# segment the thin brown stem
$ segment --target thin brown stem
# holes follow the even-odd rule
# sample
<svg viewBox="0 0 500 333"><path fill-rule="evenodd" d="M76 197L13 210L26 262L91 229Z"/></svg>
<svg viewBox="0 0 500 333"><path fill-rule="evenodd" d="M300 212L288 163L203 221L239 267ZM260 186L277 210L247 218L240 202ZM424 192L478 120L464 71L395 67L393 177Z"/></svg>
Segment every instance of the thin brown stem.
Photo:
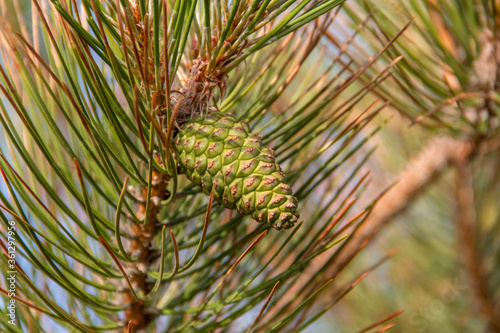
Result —
<svg viewBox="0 0 500 333"><path fill-rule="evenodd" d="M257 316L252 324L248 329L246 332L246 333L250 333L251 331L259 321L262 315L269 304L280 282L281 281L277 281L274 286L265 303L259 312Z"/></svg>
<svg viewBox="0 0 500 333"><path fill-rule="evenodd" d="M383 318L369 326L362 330L357 333L364 333L368 332L378 326L390 320L399 315L406 310L402 309L401 309Z"/></svg>
<svg viewBox="0 0 500 333"><path fill-rule="evenodd" d="M123 275L136 301L140 301L139 300L130 280L125 270L116 256L113 252L109 245L107 243L103 238L99 236L99 241L103 246L112 258L115 263Z"/></svg>

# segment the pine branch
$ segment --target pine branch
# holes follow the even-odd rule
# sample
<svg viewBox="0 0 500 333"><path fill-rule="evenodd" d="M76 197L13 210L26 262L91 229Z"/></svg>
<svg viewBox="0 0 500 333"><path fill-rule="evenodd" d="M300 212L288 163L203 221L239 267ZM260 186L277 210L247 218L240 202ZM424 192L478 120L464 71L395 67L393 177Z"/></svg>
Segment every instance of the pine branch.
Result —
<svg viewBox="0 0 500 333"><path fill-rule="evenodd" d="M463 260L473 287L475 298L479 306L481 312L487 321L488 331L495 332L500 332L500 320L498 314L498 300L493 299L493 295L491 295L487 281L487 276L484 267L484 261L481 255L478 242L479 238L477 231L478 225L476 218L476 212L474 206L474 194L472 172L470 164L466 163L458 163L456 167L456 174L455 176L456 188L455 194L457 211L456 216L459 243L463 246Z"/></svg>
<svg viewBox="0 0 500 333"><path fill-rule="evenodd" d="M273 298L287 298L286 292L319 255L334 256L346 238L333 219L350 197L362 195L368 174L359 175L373 151L365 146L380 127L366 133L367 126L387 104L357 110L371 90L387 77L388 66L368 84L356 88L359 77L377 61L377 57L354 69L348 63L332 74L340 60L323 69L315 57L326 52L320 40L341 11L327 13L343 1L269 1L205 2L175 1L172 6L168 1L52 1L49 8L34 0L33 14L40 23L42 44L39 50L28 36L15 33L7 22L2 24L2 61L0 87L8 103L0 101L1 121L8 147L3 146L0 164L8 194L0 192L2 229L14 218L19 228L19 254L30 268L19 291L25 305L41 311L65 329L81 331L150 331L158 327L167 331L208 331L233 328L244 314L258 307L274 291ZM225 211L178 175L177 154L171 146L182 124L191 120L193 116L217 109L233 112L248 132L258 129L265 143L276 148L276 157L297 193L310 228L294 229L288 234L266 231L269 226L249 224L241 214ZM306 319L321 291L331 289L332 283L320 278L311 285L311 294L297 297L298 307L290 311L291 302L278 307L272 300L252 330L304 330L327 311L318 311ZM62 291L57 297L44 288L50 280ZM330 307L352 290L359 280L340 293ZM314 194L325 187L331 194L319 199ZM247 71L234 71L246 61ZM293 327L298 316L304 318L299 327ZM362 223L361 214L348 224ZM316 278L328 268L324 266L317 269ZM301 176L310 171L313 176L308 180ZM357 209L355 201L344 211ZM309 209L321 205L321 214ZM168 317L168 324L163 325L159 318ZM347 176L337 181L336 172ZM342 214L336 218L338 224L346 216ZM165 237L168 228L172 241ZM41 283L32 283L32 275ZM278 281L282 287L273 289Z"/></svg>
<svg viewBox="0 0 500 333"><path fill-rule="evenodd" d="M359 250L367 244L385 224L390 222L397 216L406 210L417 197L422 194L429 185L433 184L434 180L450 167L469 160L475 153L476 146L473 141L452 139L445 137L433 138L418 154L411 159L402 173L396 177L396 181L377 201L371 211L367 222L354 232L356 236L345 251L337 260L336 265L331 269L331 273L334 277L352 260Z"/></svg>

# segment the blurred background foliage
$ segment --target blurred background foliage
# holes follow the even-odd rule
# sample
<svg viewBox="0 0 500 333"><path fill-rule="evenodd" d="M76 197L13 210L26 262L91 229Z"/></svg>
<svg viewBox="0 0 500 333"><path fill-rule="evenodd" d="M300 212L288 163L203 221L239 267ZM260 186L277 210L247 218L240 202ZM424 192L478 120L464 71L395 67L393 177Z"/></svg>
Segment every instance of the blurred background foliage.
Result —
<svg viewBox="0 0 500 333"><path fill-rule="evenodd" d="M430 0L382 1L363 1L347 6L350 18L358 23L370 16L370 29L364 29L364 40L349 53L354 58L363 58L365 50L386 40L409 20L414 19L413 24L386 54L388 62L400 55L405 55L393 75L377 88L376 95L392 101L389 110L394 116L376 138L378 142L376 176L382 184L428 172L433 160L445 155L465 142L472 144L472 156L443 168L430 182L424 183L408 204L406 209L378 234L370 249L376 252L396 246L400 252L387 263L386 270L381 271L353 293L353 297L344 300L343 305L351 310L351 316L345 317L343 312L336 318L344 324L392 305L406 308L405 312L394 319L396 325L392 330L398 332L499 332L499 276L500 260L498 155L499 12L498 1L434 1ZM363 254L369 261L369 250Z"/></svg>

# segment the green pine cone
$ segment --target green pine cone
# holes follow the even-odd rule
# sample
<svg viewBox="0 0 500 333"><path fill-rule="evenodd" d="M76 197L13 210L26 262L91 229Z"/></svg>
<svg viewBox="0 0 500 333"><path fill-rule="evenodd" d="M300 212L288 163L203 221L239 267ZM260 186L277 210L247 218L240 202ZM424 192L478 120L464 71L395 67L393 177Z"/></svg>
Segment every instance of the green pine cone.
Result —
<svg viewBox="0 0 500 333"><path fill-rule="evenodd" d="M184 124L175 139L175 150L177 158L188 179L201 188L203 192L208 195L214 190L214 199L230 209L237 209L241 215L251 215L257 222L268 222L274 229L291 228L297 222L299 215L296 211L298 203L296 198L292 194L292 188L286 184L285 177L280 167L275 160L274 152L270 149L263 147L258 134L251 134L247 122L238 123L234 116L215 111L205 116L195 116L188 122Z"/></svg>

